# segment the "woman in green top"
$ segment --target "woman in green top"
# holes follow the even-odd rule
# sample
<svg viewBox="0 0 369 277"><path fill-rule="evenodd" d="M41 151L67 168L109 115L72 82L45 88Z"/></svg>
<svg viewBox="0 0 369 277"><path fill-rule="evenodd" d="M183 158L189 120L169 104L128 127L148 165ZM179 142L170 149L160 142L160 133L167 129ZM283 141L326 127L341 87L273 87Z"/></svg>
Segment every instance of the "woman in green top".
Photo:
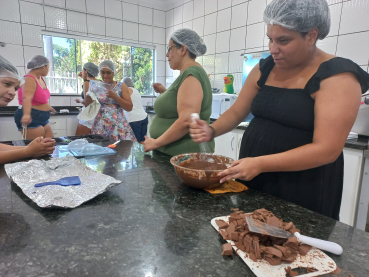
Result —
<svg viewBox="0 0 369 277"><path fill-rule="evenodd" d="M210 81L205 71L200 64L195 61L196 57L206 54L206 46L200 36L195 32L189 29L184 28L173 33L169 41L168 50L166 55L171 69L176 70L180 70L180 75L167 90L162 84L157 83L153 84L154 90L161 95L155 100L154 109L156 113L149 130L151 138L146 137L144 144L144 150L149 151L155 149L169 155L173 156L184 153L200 152L199 145L192 140L189 133L189 125L191 122L191 113L198 113L201 119L209 123L210 119L212 102L212 93ZM214 152L214 140L208 142L211 151Z"/></svg>

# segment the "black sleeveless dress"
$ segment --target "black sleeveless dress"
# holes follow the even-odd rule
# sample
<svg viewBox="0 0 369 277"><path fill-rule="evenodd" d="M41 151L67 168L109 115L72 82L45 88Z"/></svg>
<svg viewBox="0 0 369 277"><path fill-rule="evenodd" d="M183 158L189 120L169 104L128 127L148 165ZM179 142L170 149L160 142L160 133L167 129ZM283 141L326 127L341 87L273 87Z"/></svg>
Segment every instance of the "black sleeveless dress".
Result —
<svg viewBox="0 0 369 277"><path fill-rule="evenodd" d="M254 116L246 130L243 136L240 151L239 158L254 157L284 152L312 142L314 129L314 100L310 95L320 89L320 81L338 73L348 72L353 73L361 84L362 92L366 92L369 87L369 75L360 67L350 60L337 57L322 63L317 71L307 83L305 89L288 89L269 86L265 84L268 77L275 64L273 58L269 57L260 61L261 76L257 84L261 89L254 99L251 105L251 111ZM339 216L342 194L344 165L342 152L338 159L333 163L307 170L292 172L280 172L262 173L250 181L240 181L249 187L271 194L339 221Z"/></svg>

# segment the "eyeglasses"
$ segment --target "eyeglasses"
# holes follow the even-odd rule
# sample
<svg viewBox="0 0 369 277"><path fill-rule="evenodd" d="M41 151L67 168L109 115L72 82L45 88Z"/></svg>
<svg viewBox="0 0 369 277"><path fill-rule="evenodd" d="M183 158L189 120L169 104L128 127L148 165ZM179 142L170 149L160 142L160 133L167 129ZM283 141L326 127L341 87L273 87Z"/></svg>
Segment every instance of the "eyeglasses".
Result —
<svg viewBox="0 0 369 277"><path fill-rule="evenodd" d="M171 47L177 47L173 45L169 45L168 47L167 45L167 53L170 53Z"/></svg>
<svg viewBox="0 0 369 277"><path fill-rule="evenodd" d="M108 75L111 75L113 73L110 71L100 71L100 75L106 75L104 74Z"/></svg>

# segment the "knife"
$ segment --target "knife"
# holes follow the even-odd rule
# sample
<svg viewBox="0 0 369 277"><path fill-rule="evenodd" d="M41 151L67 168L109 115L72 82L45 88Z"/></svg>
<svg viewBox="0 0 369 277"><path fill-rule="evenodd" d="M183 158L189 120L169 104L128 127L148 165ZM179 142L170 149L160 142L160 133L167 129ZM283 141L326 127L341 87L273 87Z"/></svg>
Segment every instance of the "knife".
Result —
<svg viewBox="0 0 369 277"><path fill-rule="evenodd" d="M264 235L268 235L273 237L284 238L289 239L287 238L296 237L299 242L330 252L337 255L342 255L343 251L342 247L338 244L333 242L317 239L302 235L300 233L296 232L292 234L277 227L272 226L262 222L253 220L250 216L246 216L246 220L248 224L250 231L254 233L258 233Z"/></svg>

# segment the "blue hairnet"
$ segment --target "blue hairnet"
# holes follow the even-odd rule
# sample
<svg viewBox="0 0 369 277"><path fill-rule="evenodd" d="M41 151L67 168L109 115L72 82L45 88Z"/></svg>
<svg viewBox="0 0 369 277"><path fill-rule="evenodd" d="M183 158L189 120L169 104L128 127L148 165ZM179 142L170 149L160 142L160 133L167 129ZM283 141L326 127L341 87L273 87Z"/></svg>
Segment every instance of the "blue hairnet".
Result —
<svg viewBox="0 0 369 277"><path fill-rule="evenodd" d="M99 71L103 68L105 68L109 69L115 74L116 74L116 70L115 66L113 62L109 60L104 60L104 61L100 63L98 69L99 67Z"/></svg>
<svg viewBox="0 0 369 277"><path fill-rule="evenodd" d="M39 55L37 55L31 59L27 64L27 69L35 69L40 68L46 65L49 65L49 60L45 56Z"/></svg>
<svg viewBox="0 0 369 277"><path fill-rule="evenodd" d="M88 73L95 77L98 76L99 72L99 70L98 66L91 62L88 62L83 65L83 67L86 71L87 70Z"/></svg>
<svg viewBox="0 0 369 277"><path fill-rule="evenodd" d="M264 12L264 22L271 25L276 24L281 26L287 29L299 32L307 32L315 28L319 30L318 39L323 39L329 34L331 20L330 15L330 11L326 0L273 0L266 8Z"/></svg>
<svg viewBox="0 0 369 277"><path fill-rule="evenodd" d="M171 39L177 43L181 45L185 45L187 47L188 51L192 53L197 56L201 56L205 54L207 50L207 48L202 38L194 31L190 29L184 28L183 28L176 31L171 35Z"/></svg>
<svg viewBox="0 0 369 277"><path fill-rule="evenodd" d="M0 78L5 78L7 77L15 79L19 81L22 81L22 79L20 76L16 67L2 56L0 54Z"/></svg>
<svg viewBox="0 0 369 277"><path fill-rule="evenodd" d="M133 80L129 77L125 77L122 79L122 83L124 83L128 86L126 87L134 87L134 85Z"/></svg>

